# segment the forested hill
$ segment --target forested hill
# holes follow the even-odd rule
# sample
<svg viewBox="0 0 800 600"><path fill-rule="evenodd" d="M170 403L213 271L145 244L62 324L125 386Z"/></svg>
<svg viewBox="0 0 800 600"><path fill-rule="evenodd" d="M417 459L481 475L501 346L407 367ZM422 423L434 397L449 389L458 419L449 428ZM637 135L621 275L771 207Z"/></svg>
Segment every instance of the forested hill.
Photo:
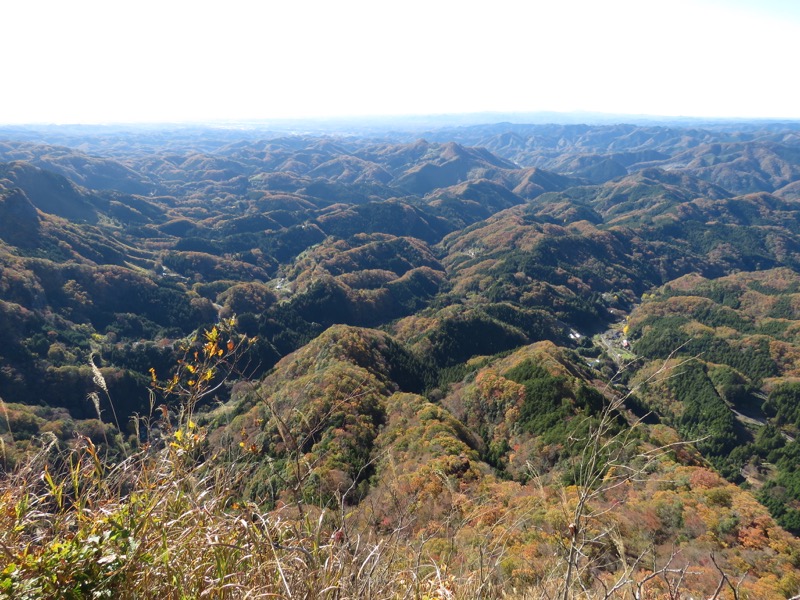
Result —
<svg viewBox="0 0 800 600"><path fill-rule="evenodd" d="M727 572L755 599L800 594L800 441L800 124L767 123L711 125L523 125L506 123L410 131L295 133L254 128L0 128L0 386L3 471L11 473L52 437L63 450L90 441L114 460L143 445L169 447L167 419L182 419L186 390L208 386L191 400L191 429L204 430L193 457L243 469L232 495L267 512L295 505L348 507L365 536L430 540L430 561L457 565L464 577L489 567L495 591L536 586L574 558L592 590L648 566L666 582L672 564L695 593L710 595ZM599 430L609 440L631 435L592 483L597 514L617 515L596 526L615 535L565 563L551 559L569 545L566 516L586 485L583 441ZM637 473L623 487L607 485L614 468ZM476 555L503 546L494 565L475 567Z"/></svg>

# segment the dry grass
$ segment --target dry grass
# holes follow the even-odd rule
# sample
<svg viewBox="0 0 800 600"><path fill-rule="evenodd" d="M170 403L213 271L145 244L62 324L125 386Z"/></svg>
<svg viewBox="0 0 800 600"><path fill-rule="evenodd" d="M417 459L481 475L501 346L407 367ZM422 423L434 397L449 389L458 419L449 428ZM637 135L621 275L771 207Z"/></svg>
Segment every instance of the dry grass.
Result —
<svg viewBox="0 0 800 600"><path fill-rule="evenodd" d="M241 467L194 460L193 447L201 436L181 435L160 451L144 450L113 466L105 463L87 438L72 451L59 451L49 442L25 466L0 481L0 551L4 557L0 583L0 596L14 599L79 598L474 598L482 595L472 579L458 581L445 574L445 567L425 561L411 543L391 535L380 538L347 528L340 511L306 509L301 517L295 507L286 506L266 513L253 504L240 504L233 495L241 476Z"/></svg>

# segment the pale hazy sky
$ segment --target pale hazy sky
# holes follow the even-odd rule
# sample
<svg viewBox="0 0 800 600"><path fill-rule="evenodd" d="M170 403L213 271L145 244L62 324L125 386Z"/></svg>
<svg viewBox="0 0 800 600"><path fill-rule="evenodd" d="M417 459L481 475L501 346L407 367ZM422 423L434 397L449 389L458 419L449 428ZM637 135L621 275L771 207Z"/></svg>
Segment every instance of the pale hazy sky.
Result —
<svg viewBox="0 0 800 600"><path fill-rule="evenodd" d="M288 0L279 2L252 0L4 0L0 9L0 53L1 57L0 123L48 122L77 123L232 120L304 117L458 113L489 111L587 111L674 116L800 118L800 3L795 0L483 0Z"/></svg>

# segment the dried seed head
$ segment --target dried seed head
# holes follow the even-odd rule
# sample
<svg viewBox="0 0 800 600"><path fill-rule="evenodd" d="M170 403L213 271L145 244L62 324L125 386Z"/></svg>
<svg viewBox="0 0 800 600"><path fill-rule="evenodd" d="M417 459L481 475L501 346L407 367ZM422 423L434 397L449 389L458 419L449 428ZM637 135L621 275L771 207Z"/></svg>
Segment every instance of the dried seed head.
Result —
<svg viewBox="0 0 800 600"><path fill-rule="evenodd" d="M93 391L87 395L87 400L90 400L94 405L98 418L98 419L102 420L101 418L100 399L98 393Z"/></svg>
<svg viewBox="0 0 800 600"><path fill-rule="evenodd" d="M89 364L92 370L93 376L93 381L95 385L106 393L108 393L108 389L104 378L98 367L94 364L94 355L90 353L89 360Z"/></svg>

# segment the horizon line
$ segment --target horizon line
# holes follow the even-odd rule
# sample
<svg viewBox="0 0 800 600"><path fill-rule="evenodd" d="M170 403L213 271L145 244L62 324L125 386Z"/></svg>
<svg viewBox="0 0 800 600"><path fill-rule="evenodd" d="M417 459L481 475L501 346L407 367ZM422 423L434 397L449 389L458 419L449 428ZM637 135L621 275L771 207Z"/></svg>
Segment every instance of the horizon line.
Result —
<svg viewBox="0 0 800 600"><path fill-rule="evenodd" d="M387 124L393 121L410 124L416 121L473 121L470 125L489 124L499 124L510 118L535 119L536 122L513 122L509 124L594 124L598 121L608 124L622 124L627 121L729 123L800 123L800 117L777 117L666 115L643 113L614 113L584 110L567 111L541 110L537 111L476 111L460 113L414 113L280 117L211 117L204 119L178 120L111 120L91 122L87 121L55 121L0 122L0 127L7 128L56 127L160 127L175 126L188 127L197 126L244 125L257 126L299 124L320 124L324 123L356 125L360 123ZM476 119L493 117L501 120L476 121ZM579 119L588 119L595 122L583 121Z"/></svg>

